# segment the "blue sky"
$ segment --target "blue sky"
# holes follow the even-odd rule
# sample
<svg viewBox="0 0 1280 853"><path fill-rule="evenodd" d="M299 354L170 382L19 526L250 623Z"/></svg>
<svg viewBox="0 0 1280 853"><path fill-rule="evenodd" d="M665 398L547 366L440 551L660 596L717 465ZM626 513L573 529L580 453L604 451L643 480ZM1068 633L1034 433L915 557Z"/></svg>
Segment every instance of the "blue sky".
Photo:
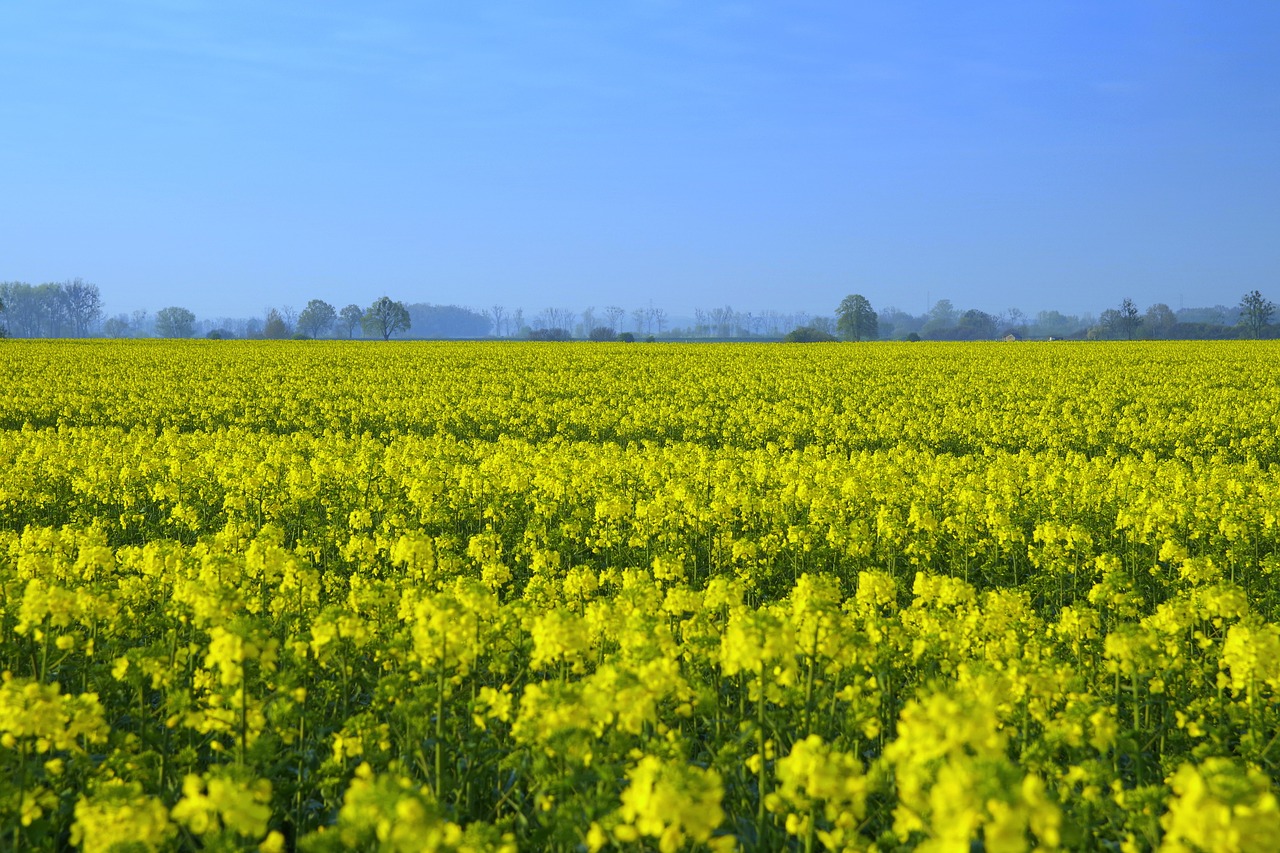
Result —
<svg viewBox="0 0 1280 853"><path fill-rule="evenodd" d="M270 2L154 0L49 3L8 0L0 6L0 117L0 279L37 282L79 277L99 284L111 312L178 304L204 315L259 316L267 305L302 305L311 298L366 304L383 292L403 300L526 308L655 304L676 315L711 306L828 312L850 291L916 312L944 296L961 308L1100 311L1121 301L1234 305L1251 288L1280 299L1280 6L1271 2L681 2Z"/></svg>

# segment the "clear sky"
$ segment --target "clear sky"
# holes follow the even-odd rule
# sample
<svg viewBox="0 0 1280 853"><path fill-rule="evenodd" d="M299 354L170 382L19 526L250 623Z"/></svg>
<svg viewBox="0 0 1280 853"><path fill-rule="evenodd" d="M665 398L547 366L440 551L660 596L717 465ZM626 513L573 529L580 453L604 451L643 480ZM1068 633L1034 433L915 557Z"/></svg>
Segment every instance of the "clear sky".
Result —
<svg viewBox="0 0 1280 853"><path fill-rule="evenodd" d="M1121 301L1235 305L1246 289L1280 297L1280 3L1098 0L1094 2L855 2L851 0L717 3L667 0L408 2L119 0L115 2L7 0L0 4L0 280L51 281L79 276L100 286L110 312L180 304L202 315L258 316L268 304L301 306L310 298L366 304L383 292L404 301L574 309L652 303L675 315L710 306L828 312L850 291L918 313L943 296L962 308L1100 311Z"/></svg>

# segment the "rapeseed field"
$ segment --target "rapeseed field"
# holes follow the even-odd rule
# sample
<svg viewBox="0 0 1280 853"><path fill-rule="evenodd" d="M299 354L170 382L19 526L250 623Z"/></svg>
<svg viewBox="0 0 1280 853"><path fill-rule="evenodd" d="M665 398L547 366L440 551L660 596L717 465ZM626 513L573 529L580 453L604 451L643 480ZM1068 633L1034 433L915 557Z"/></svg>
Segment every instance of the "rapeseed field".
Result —
<svg viewBox="0 0 1280 853"><path fill-rule="evenodd" d="M1274 850L1280 835L1280 346L1273 343L680 345L467 343L0 341L0 775L0 847L27 850L934 850Z"/></svg>

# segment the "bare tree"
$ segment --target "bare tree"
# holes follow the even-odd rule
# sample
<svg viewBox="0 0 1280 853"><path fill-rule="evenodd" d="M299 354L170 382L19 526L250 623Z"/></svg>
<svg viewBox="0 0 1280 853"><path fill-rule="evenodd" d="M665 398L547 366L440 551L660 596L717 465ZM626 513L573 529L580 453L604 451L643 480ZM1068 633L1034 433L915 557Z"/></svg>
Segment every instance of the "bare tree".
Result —
<svg viewBox="0 0 1280 853"><path fill-rule="evenodd" d="M489 314L494 326L494 333L496 337L503 337L503 322L506 316L506 311L503 305L493 305L490 309Z"/></svg>
<svg viewBox="0 0 1280 853"><path fill-rule="evenodd" d="M695 322L694 329L694 336L706 336L709 331L709 325L707 312L697 307L694 311L694 318Z"/></svg>
<svg viewBox="0 0 1280 853"><path fill-rule="evenodd" d="M6 333L20 337L34 337L40 335L40 321L35 290L30 284L18 281L0 282L0 299L4 299L5 307Z"/></svg>
<svg viewBox="0 0 1280 853"><path fill-rule="evenodd" d="M1136 304L1131 298L1126 297L1118 310L1118 329L1125 335L1126 339L1131 340L1142 321L1142 317Z"/></svg>
<svg viewBox="0 0 1280 853"><path fill-rule="evenodd" d="M616 333L620 331L619 326L622 318L626 312L624 309L618 306L609 306L604 309L604 313L608 326Z"/></svg>
<svg viewBox="0 0 1280 853"><path fill-rule="evenodd" d="M129 330L129 324L128 315L122 313L109 318L103 322L103 331L106 336L110 338L123 338L128 336Z"/></svg>
<svg viewBox="0 0 1280 853"><path fill-rule="evenodd" d="M39 325L45 329L44 336L51 337L57 337L67 320L67 307L62 290L62 285L57 283L45 283L34 287L36 309Z"/></svg>
<svg viewBox="0 0 1280 853"><path fill-rule="evenodd" d="M1003 327L1001 331L1002 334L1011 333L1018 335L1025 335L1028 323L1028 317L1020 308L1012 307L1003 312L999 319Z"/></svg>
<svg viewBox="0 0 1280 853"><path fill-rule="evenodd" d="M667 321L667 314L664 309L658 308L653 308L650 312L652 318L658 335L662 335Z"/></svg>
<svg viewBox="0 0 1280 853"><path fill-rule="evenodd" d="M772 308L763 312L761 316L762 328L764 332L771 336L775 336L780 333L781 317L780 313Z"/></svg>
<svg viewBox="0 0 1280 853"><path fill-rule="evenodd" d="M97 286L77 278L62 283L62 297L65 304L65 313L72 327L74 337L84 337L102 315L102 300Z"/></svg>
<svg viewBox="0 0 1280 853"><path fill-rule="evenodd" d="M726 305L722 308L713 309L710 313L712 323L717 337L731 337L735 331L739 321L739 316L731 306Z"/></svg>

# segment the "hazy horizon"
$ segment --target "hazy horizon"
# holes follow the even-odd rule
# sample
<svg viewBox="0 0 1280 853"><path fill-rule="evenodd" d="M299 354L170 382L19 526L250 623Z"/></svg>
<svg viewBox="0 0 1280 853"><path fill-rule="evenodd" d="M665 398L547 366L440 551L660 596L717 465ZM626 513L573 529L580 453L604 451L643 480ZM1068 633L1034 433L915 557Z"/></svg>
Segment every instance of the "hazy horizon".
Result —
<svg viewBox="0 0 1280 853"><path fill-rule="evenodd" d="M12 76L0 99L10 132L0 139L0 175L10 199L0 217L0 279L36 283L81 277L100 286L107 314L182 304L202 317L252 317L272 305L368 303L383 293L406 302L523 308L656 305L679 317L716 306L829 314L847 292L919 315L943 297L964 308L1097 314L1128 296L1140 305L1233 306L1251 289L1280 297L1280 157L1280 5L1049 3L912 4L623 2L606 6L496 2L441 9L397 2L256 4L131 0L99 7L13 3L0 7L0 41Z"/></svg>

